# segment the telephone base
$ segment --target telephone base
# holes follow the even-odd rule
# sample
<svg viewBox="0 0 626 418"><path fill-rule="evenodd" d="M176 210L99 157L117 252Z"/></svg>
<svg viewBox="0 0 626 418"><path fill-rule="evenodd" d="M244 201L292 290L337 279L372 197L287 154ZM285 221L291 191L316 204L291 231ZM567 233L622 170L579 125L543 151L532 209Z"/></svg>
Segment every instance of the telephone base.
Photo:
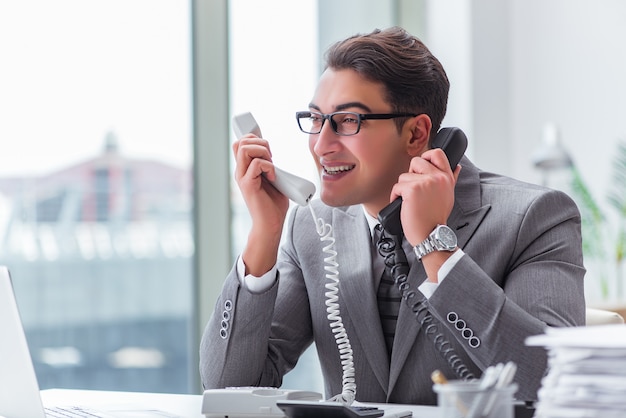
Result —
<svg viewBox="0 0 626 418"><path fill-rule="evenodd" d="M209 389L204 391L201 412L207 418L234 418L238 417L259 418L282 418L286 415L277 405L277 401L301 400L306 401L318 401L322 399L322 394L313 391L291 390L268 387L233 387L222 389Z"/></svg>

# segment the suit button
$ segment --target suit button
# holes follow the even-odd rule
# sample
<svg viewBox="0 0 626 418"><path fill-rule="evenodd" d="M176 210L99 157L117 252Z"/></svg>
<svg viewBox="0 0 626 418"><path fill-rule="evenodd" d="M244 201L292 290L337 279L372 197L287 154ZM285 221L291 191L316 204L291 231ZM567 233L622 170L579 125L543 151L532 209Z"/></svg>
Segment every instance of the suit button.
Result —
<svg viewBox="0 0 626 418"><path fill-rule="evenodd" d="M449 312L447 316L447 319L449 323L455 323L458 319L458 315L454 312Z"/></svg>
<svg viewBox="0 0 626 418"><path fill-rule="evenodd" d="M468 340L468 343L471 348L475 348L479 347L481 342L479 338L475 336L473 330L467 326L467 324L464 320L460 319L459 315L455 312L449 312L446 318L448 322L454 325L455 329L459 331L464 339Z"/></svg>
<svg viewBox="0 0 626 418"><path fill-rule="evenodd" d="M479 338L474 336L475 337L473 337L469 339L469 343L470 347L475 348L479 347L481 343Z"/></svg>
<svg viewBox="0 0 626 418"><path fill-rule="evenodd" d="M222 317L220 333L220 338L224 339L228 338L228 334L229 322L231 318L230 310L232 312L233 304L231 300L227 299L224 303L224 310L222 313Z"/></svg>

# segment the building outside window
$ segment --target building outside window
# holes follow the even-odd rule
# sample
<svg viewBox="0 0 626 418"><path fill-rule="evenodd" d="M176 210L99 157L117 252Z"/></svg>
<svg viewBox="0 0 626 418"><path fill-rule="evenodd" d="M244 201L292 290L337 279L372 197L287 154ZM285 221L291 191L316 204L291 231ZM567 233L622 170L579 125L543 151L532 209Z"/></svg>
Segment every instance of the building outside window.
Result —
<svg viewBox="0 0 626 418"><path fill-rule="evenodd" d="M0 109L3 121L0 131L3 142L0 169L0 263L9 267L40 388L73 388L184 393L196 390L196 371L191 361L195 349L192 300L194 247L193 233L191 107L191 20L189 3L168 0L94 1L59 0L55 1L0 2L0 46L4 64L0 70Z"/></svg>

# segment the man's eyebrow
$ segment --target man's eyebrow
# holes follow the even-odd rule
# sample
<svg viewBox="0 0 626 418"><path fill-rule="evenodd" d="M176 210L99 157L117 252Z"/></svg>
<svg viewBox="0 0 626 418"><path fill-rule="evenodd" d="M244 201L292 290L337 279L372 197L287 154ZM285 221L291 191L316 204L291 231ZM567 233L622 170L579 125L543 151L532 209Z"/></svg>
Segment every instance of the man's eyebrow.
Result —
<svg viewBox="0 0 626 418"><path fill-rule="evenodd" d="M350 102L348 103L347 103L336 106L336 111L340 111L352 108L357 108L361 109L365 112L371 112L370 108L364 104L360 102Z"/></svg>
<svg viewBox="0 0 626 418"><path fill-rule="evenodd" d="M366 105L360 102L349 102L347 103L341 104L336 106L334 110L335 111L341 111L352 108L358 108L365 112L371 112L371 109ZM309 103L309 108L317 110L319 112L321 112L321 108L313 103Z"/></svg>

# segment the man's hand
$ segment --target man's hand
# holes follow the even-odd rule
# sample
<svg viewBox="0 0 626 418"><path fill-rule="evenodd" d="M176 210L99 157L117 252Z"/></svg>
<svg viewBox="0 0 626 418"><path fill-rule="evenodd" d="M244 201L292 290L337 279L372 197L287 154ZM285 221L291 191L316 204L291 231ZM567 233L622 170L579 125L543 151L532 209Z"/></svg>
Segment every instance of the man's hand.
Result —
<svg viewBox="0 0 626 418"><path fill-rule="evenodd" d="M275 170L271 158L271 152L267 141L252 134L247 134L233 144L233 150L236 163L235 178L251 216L252 226L245 249L242 255L246 268L246 273L259 276L265 273L276 263L278 248L284 222L289 206L289 200L271 185L268 180L275 180Z"/></svg>

